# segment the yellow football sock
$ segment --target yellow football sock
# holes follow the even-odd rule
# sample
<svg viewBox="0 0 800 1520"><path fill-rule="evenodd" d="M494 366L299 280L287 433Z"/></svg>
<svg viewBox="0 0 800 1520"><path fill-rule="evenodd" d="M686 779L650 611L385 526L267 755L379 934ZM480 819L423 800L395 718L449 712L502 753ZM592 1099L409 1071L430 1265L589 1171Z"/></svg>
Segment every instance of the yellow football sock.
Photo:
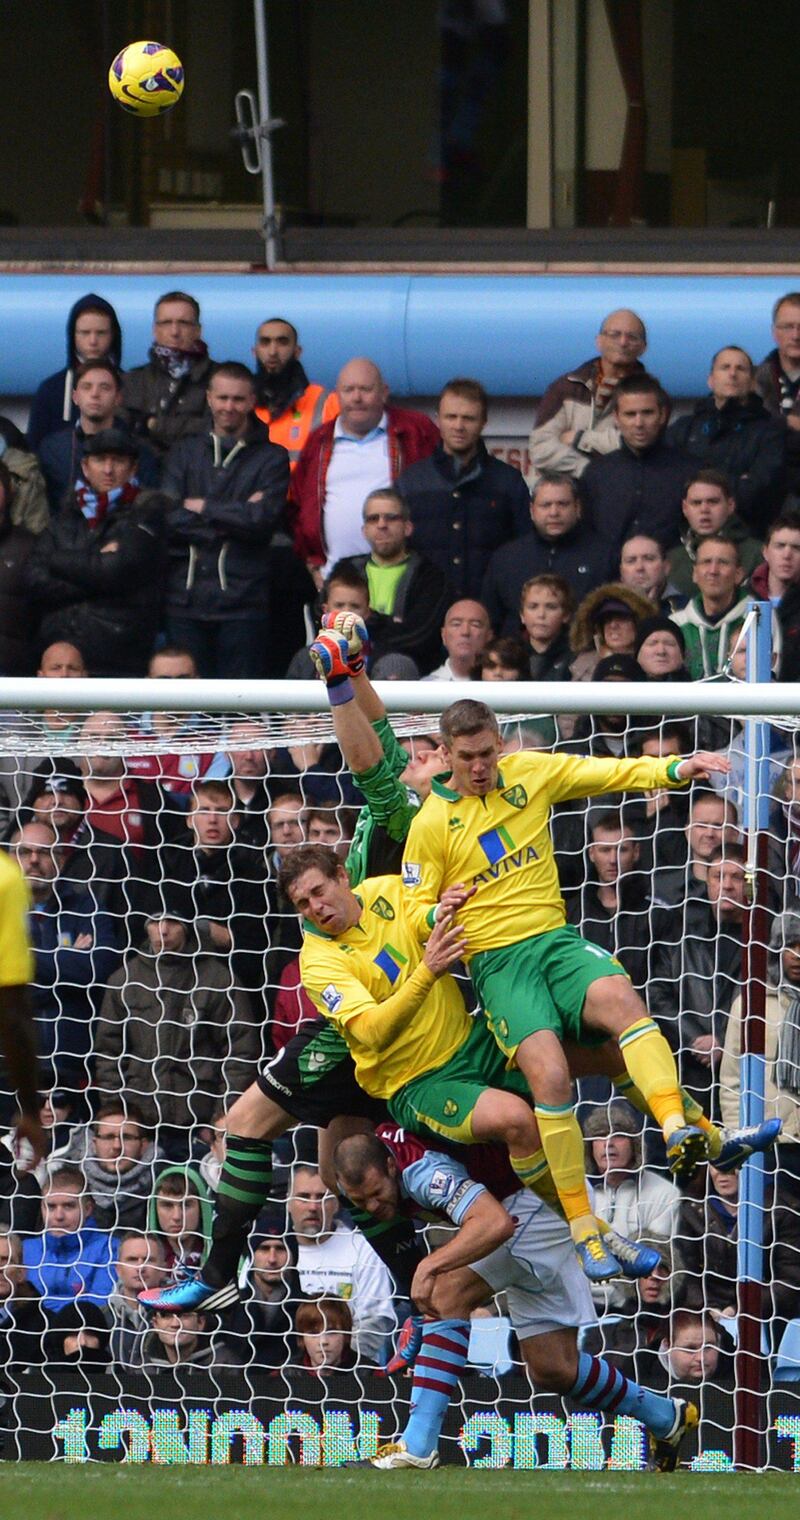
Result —
<svg viewBox="0 0 800 1520"><path fill-rule="evenodd" d="M697 1127L703 1130L707 1137L709 1159L714 1160L719 1156L723 1143L723 1135L721 1129L706 1116L700 1104L684 1087L680 1086L678 1090L682 1102L684 1119L687 1124ZM636 1110L648 1116L652 1116L650 1107L629 1074L625 1072L612 1079L620 1096L630 1103Z"/></svg>
<svg viewBox="0 0 800 1520"><path fill-rule="evenodd" d="M683 1104L674 1057L668 1043L652 1019L645 1017L635 1022L620 1036L618 1042L628 1072L649 1109L662 1129L665 1138L685 1124Z"/></svg>
<svg viewBox="0 0 800 1520"><path fill-rule="evenodd" d="M558 1195L543 1148L540 1148L528 1157L509 1156L512 1168L523 1186L532 1190L545 1202L558 1212L562 1212Z"/></svg>
<svg viewBox="0 0 800 1520"><path fill-rule="evenodd" d="M597 1225L587 1191L584 1157L584 1141L572 1105L568 1104L562 1107L536 1106L535 1111L544 1152L558 1197L573 1238L576 1242L597 1231Z"/></svg>

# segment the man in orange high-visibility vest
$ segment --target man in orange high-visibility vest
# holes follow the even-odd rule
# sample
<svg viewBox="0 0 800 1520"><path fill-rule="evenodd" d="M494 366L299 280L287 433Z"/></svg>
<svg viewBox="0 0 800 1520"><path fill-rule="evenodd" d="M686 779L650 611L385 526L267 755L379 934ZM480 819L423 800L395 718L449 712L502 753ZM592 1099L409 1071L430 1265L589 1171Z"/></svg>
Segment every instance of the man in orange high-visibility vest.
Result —
<svg viewBox="0 0 800 1520"><path fill-rule="evenodd" d="M327 391L320 384L310 383L300 360L302 351L296 328L284 318L275 317L262 322L257 331L253 352L256 362L254 376L258 401L255 414L269 427L270 441L284 447L289 454L290 470L294 469L299 454L311 431L321 423L335 418L339 412L339 400L335 391Z"/></svg>

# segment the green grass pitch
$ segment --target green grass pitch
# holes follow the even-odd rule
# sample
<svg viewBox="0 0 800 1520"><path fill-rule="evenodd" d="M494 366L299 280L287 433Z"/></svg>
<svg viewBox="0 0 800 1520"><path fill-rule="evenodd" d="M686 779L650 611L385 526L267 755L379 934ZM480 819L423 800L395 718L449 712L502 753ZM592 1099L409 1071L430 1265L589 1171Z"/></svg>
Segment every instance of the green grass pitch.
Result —
<svg viewBox="0 0 800 1520"><path fill-rule="evenodd" d="M800 1475L787 1473L710 1475L686 1473L671 1475L600 1473L551 1473L441 1469L432 1473L381 1474L367 1471L245 1468L132 1468L116 1464L68 1467L61 1463L0 1464L0 1515L3 1520L221 1520L352 1520L357 1514L371 1520L381 1514L388 1520L555 1520L585 1520L588 1514L601 1512L625 1520L665 1520L665 1515L691 1515L692 1520L785 1520L796 1520L800 1503Z"/></svg>

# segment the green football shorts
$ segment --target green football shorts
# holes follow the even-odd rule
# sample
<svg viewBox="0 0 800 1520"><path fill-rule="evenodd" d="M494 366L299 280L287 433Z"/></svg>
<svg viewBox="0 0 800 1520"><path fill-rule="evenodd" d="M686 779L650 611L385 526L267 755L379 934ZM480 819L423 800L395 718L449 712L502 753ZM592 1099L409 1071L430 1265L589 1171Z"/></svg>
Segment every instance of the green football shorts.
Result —
<svg viewBox="0 0 800 1520"><path fill-rule="evenodd" d="M478 952L471 960L469 970L495 1040L507 1057L512 1057L526 1036L542 1030L552 1030L560 1040L589 1046L602 1043L609 1037L599 1031L588 1030L583 1026L582 1012L587 989L596 980L615 975L627 975L619 961L605 950L584 939L573 926L566 926L536 935L501 949Z"/></svg>
<svg viewBox="0 0 800 1520"><path fill-rule="evenodd" d="M412 1132L442 1136L455 1143L473 1142L472 1115L479 1097L487 1088L499 1088L531 1100L527 1082L517 1069L510 1070L484 1019L478 1013L466 1041L445 1065L410 1081L389 1100L388 1107L396 1122Z"/></svg>

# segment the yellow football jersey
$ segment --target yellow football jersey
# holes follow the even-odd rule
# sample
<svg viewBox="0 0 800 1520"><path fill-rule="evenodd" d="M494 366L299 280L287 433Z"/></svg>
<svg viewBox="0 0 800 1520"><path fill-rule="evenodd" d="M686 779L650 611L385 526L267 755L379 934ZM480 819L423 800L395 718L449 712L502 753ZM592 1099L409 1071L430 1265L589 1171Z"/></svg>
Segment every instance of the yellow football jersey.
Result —
<svg viewBox="0 0 800 1520"><path fill-rule="evenodd" d="M372 1096L387 1098L414 1077L443 1065L464 1043L472 1024L456 982L447 974L434 982L422 1005L392 1043L381 1052L362 1046L349 1032L350 1022L396 993L422 961L422 947L408 918L399 876L371 877L360 883L355 893L363 909L358 923L338 937L327 936L306 923L300 959L301 981L317 1010L340 1030L354 1059L358 1083Z"/></svg>
<svg viewBox="0 0 800 1520"><path fill-rule="evenodd" d="M467 959L481 951L500 948L564 925L566 916L548 824L552 804L614 791L647 790L684 785L669 772L675 757L609 760L525 751L503 758L496 788L485 797L462 797L447 784L449 776L435 778L431 793L411 823L404 855L402 877L412 918L420 937L433 925L433 910L443 890L457 883L478 888L457 916L467 933Z"/></svg>
<svg viewBox="0 0 800 1520"><path fill-rule="evenodd" d="M16 864L0 851L0 986L27 985L33 978L34 968L27 921L30 904L28 889L25 879Z"/></svg>

